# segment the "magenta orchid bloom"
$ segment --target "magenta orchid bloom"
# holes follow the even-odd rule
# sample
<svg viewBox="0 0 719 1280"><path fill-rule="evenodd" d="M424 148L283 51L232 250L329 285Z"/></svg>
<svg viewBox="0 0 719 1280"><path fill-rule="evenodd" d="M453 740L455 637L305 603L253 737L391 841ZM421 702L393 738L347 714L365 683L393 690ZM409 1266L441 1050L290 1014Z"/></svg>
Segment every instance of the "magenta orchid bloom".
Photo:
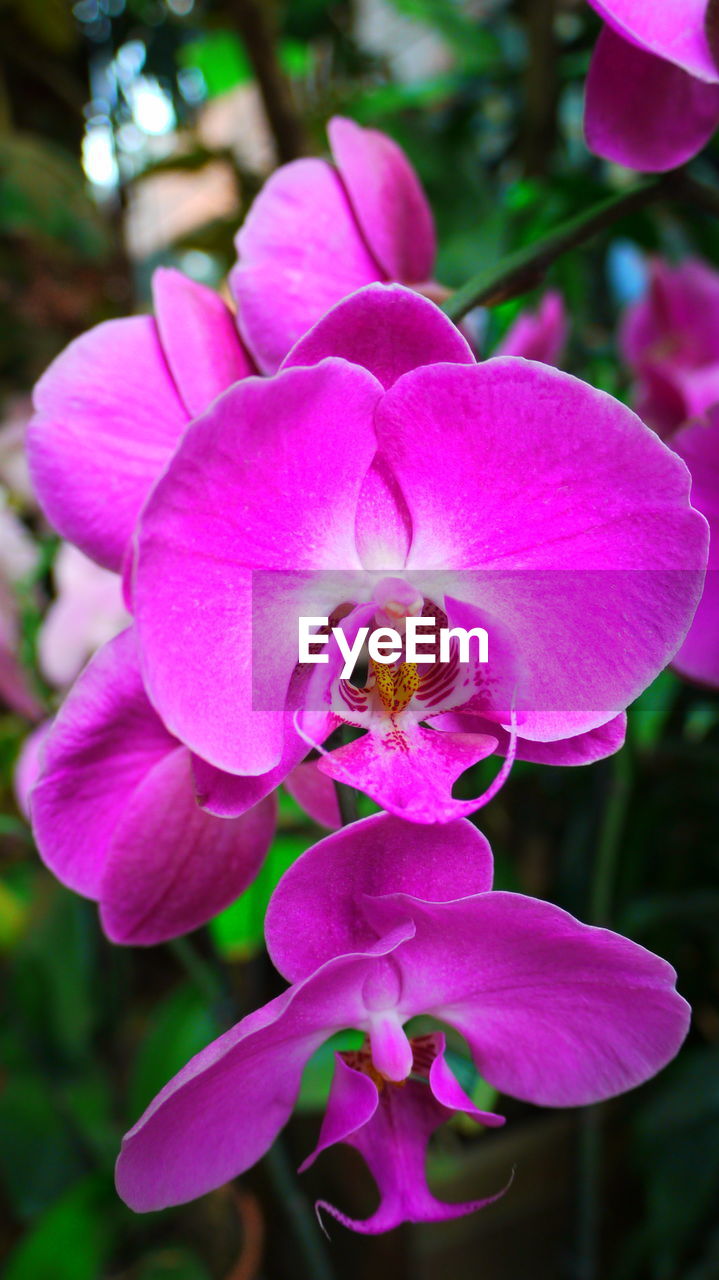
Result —
<svg viewBox="0 0 719 1280"><path fill-rule="evenodd" d="M450 821L482 803L453 799L450 788L462 772L495 750L506 750L515 723L522 755L560 763L594 759L621 745L624 709L671 659L684 638L701 590L707 535L704 521L689 505L686 467L628 409L605 395L546 365L507 357L478 364L459 332L431 302L398 286L374 285L339 304L295 348L276 378L245 380L224 395L190 427L140 520L134 598L143 673L150 698L169 730L206 763L195 766L199 793L211 812L233 813L232 774L243 796L249 779L281 778L343 722L367 732L321 757L319 771L363 790L386 809L417 822ZM363 625L384 625L389 613L399 626L418 614L460 627L486 626L490 636L489 663L397 664L373 667L363 689L342 678L336 637L329 643L327 666L298 666L298 616L330 618L351 642Z"/></svg>
<svg viewBox="0 0 719 1280"><path fill-rule="evenodd" d="M238 337L232 314L218 294L170 269L159 269L153 277L155 314L107 321L77 338L52 364L34 388L35 415L28 429L27 445L33 486L42 508L55 529L103 567L120 572L139 512L154 482L173 453L189 421L234 382L255 371Z"/></svg>
<svg viewBox="0 0 719 1280"><path fill-rule="evenodd" d="M692 424L679 431L672 439L672 446L688 465L692 478L692 502L708 519L711 535L708 567L703 594L688 635L674 661L674 666L683 676L719 688L719 406L715 406L703 420Z"/></svg>
<svg viewBox="0 0 719 1280"><path fill-rule="evenodd" d="M265 930L272 961L293 985L264 1008L253 1013L195 1057L160 1093L125 1139L117 1168L118 1192L133 1209L145 1211L185 1202L218 1186L250 1167L264 1154L292 1112L304 1066L313 1052L335 1032L356 1027L367 1036L362 1051L339 1054L327 1111L316 1150L303 1167L336 1141L350 1143L363 1154L379 1187L381 1202L369 1220L354 1221L330 1205L321 1205L347 1226L362 1232L386 1231L402 1222L453 1218L488 1203L442 1204L428 1191L423 1168L429 1134L458 1109L491 1126L502 1118L478 1111L452 1074L441 1034L414 1037L405 1025L418 1015L430 1015L463 1035L478 1072L499 1091L542 1106L575 1107L614 1096L647 1080L676 1054L688 1030L689 1008L674 988L675 972L662 959L612 932L583 925L555 905L492 889L492 854L484 837L464 819L442 828L413 828L389 815L379 815L347 827L307 851L283 878L270 903Z"/></svg>
<svg viewBox="0 0 719 1280"><path fill-rule="evenodd" d="M518 356L556 366L560 363L567 342L568 328L562 295L554 290L549 290L543 296L536 311L522 311L495 349L494 356Z"/></svg>
<svg viewBox="0 0 719 1280"><path fill-rule="evenodd" d="M242 336L263 372L274 373L294 344L335 304L364 285L379 281L404 283L436 299L446 292L432 280L436 250L433 217L418 179L404 152L386 134L360 126L347 118L336 117L329 121L328 134L335 164L316 158L299 159L278 169L262 189L236 239L239 261L230 275Z"/></svg>
<svg viewBox="0 0 719 1280"><path fill-rule="evenodd" d="M24 797L33 779L27 776L31 768L39 774L29 794L29 807L40 856L62 883L99 903L103 928L113 942L140 945L156 943L197 928L236 898L256 876L275 832L275 801L267 798L230 821L216 818L200 809L196 800L190 752L167 731L147 700L138 667L133 632L127 630L106 645L92 660L64 702L50 730L25 762L17 786Z"/></svg>
<svg viewBox="0 0 719 1280"><path fill-rule="evenodd" d="M706 34L708 0L592 0L588 1L606 22L595 49L587 81L585 125L587 144L594 153L638 171L661 172L682 164L703 148L719 125L719 69Z"/></svg>
<svg viewBox="0 0 719 1280"><path fill-rule="evenodd" d="M689 259L676 266L657 258L651 262L649 287L646 296L626 310L620 334L621 354L635 376L635 407L640 416L664 438L690 418L701 414L719 400L719 273L698 259Z"/></svg>

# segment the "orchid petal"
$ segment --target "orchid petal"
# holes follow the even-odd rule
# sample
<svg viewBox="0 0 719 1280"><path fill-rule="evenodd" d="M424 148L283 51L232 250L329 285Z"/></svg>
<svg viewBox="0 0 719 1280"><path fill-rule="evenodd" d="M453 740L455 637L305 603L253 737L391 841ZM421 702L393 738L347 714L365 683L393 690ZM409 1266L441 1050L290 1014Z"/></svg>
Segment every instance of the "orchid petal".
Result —
<svg viewBox="0 0 719 1280"><path fill-rule="evenodd" d="M400 951L402 996L397 1011L406 1018L427 1012L457 1029L467 1040L479 1074L501 1092L544 1106L579 1106L605 1099L644 1082L675 1056L688 1031L690 1009L674 988L676 974L669 964L633 942L607 930L584 925L553 904L503 892L496 891L446 904L421 903L402 894L364 901L364 909L380 933L409 916L418 928L414 940Z"/></svg>
<svg viewBox="0 0 719 1280"><path fill-rule="evenodd" d="M238 321L243 339L262 372L273 373L296 342L330 307L360 287L382 278L383 272L366 246L339 176L329 164L319 159L301 159L281 167L270 177L255 201L235 241L239 260L231 273L230 284L238 305Z"/></svg>
<svg viewBox="0 0 719 1280"><path fill-rule="evenodd" d="M223 299L214 290L192 280L173 268L158 268L153 275L153 299L157 326L163 350L176 386L184 404L188 418L194 418L204 411L214 399L231 385L256 372L240 341L233 316Z"/></svg>
<svg viewBox="0 0 719 1280"><path fill-rule="evenodd" d="M125 1138L115 1174L119 1195L133 1209L143 1212L182 1203L213 1189L250 1167L265 1153L291 1114L299 1090L303 1066L320 1045L338 1030L361 1023L365 1015L361 992L364 979L375 970L377 956L391 951L412 932L410 927L398 930L366 955L341 956L263 1008L253 1013L198 1054L167 1084Z"/></svg>
<svg viewBox="0 0 719 1280"><path fill-rule="evenodd" d="M642 172L663 172L683 164L699 152L711 138L719 123L719 85L715 82L707 83L668 61L624 39L608 26L600 34L592 59L586 85L585 134L590 150L607 159Z"/></svg>
<svg viewBox="0 0 719 1280"><path fill-rule="evenodd" d="M373 254L388 278L407 283L421 283L429 280L433 272L436 244L432 214L416 174L402 149L384 133L360 126L348 118L334 117L329 122L327 131L333 155L363 235Z"/></svg>
<svg viewBox="0 0 719 1280"><path fill-rule="evenodd" d="M130 619L123 602L120 582L116 574L99 566L70 543L64 543L60 547L53 566L57 594L46 613L38 637L38 656L44 676L59 688L69 685L95 651L129 625Z"/></svg>
<svg viewBox="0 0 719 1280"><path fill-rule="evenodd" d="M476 363L473 352L457 327L431 302L412 290L399 285L378 283L364 287L341 301L324 315L295 345L284 360L282 367L310 366L329 356L341 357L368 369L386 389L406 372L423 365L442 362L468 364Z"/></svg>
<svg viewBox="0 0 719 1280"><path fill-rule="evenodd" d="M562 295L554 290L550 290L542 298L536 312L522 311L495 350L495 356L512 356L535 360L551 365L558 365L567 342L568 326Z"/></svg>
<svg viewBox="0 0 719 1280"><path fill-rule="evenodd" d="M13 778L13 787L19 810L29 820L30 818L30 795L42 772L44 761L44 748L46 739L52 727L52 719L42 722L27 735L22 744L15 766Z"/></svg>
<svg viewBox="0 0 719 1280"><path fill-rule="evenodd" d="M651 0L589 0L590 4L611 27L628 41L681 67L691 75L708 82L716 82L719 75L705 32L707 0L664 0L660 6Z"/></svg>
<svg viewBox="0 0 719 1280"><path fill-rule="evenodd" d="M684 636L700 594L706 551L706 527L688 502L687 474L676 458L630 411L609 397L548 366L504 357L474 367L444 366L417 370L401 378L385 395L375 415L381 447L401 487L412 518L413 539L407 569L446 569L446 591L496 619L515 643L521 673L515 706L523 737L538 740L566 738L602 725L623 710L671 659ZM443 467L427 469L426 456L442 456Z"/></svg>
<svg viewBox="0 0 719 1280"><path fill-rule="evenodd" d="M189 429L168 470L155 489L141 520L134 601L145 677L150 697L173 732L203 759L229 772L259 774L274 768L282 756L285 699L297 656L297 616L328 616L337 603L336 588L326 571L361 568L354 541L354 519L359 493L375 452L373 409L382 390L371 374L333 358L314 368L288 370L271 380L247 379L226 393ZM307 449L319 422L323 425L318 448Z"/></svg>
<svg viewBox="0 0 719 1280"><path fill-rule="evenodd" d="M585 733L578 734L573 737L547 742L535 742L518 737L516 745L516 759L554 766L576 766L593 763L616 753L625 744L627 719L626 713L621 713L609 722ZM441 731L464 733L491 733L498 739L497 754L505 756L510 748L510 733L501 726L479 716L466 715L462 712L449 712L432 719L432 727Z"/></svg>
<svg viewBox="0 0 719 1280"><path fill-rule="evenodd" d="M381 1196L379 1207L368 1219L353 1219L323 1200L315 1208L329 1213L348 1228L366 1235L390 1230L404 1222L445 1221L472 1213L493 1203L499 1196L463 1203L449 1203L438 1200L430 1191L426 1178L426 1150L430 1136L459 1109L473 1111L471 1103L447 1106L438 1101L426 1083L412 1079L398 1087L387 1083L380 1092L369 1078L350 1066L338 1054L328 1108L317 1149L303 1167L307 1166L321 1151L334 1142L345 1142L360 1152L377 1184Z"/></svg>
<svg viewBox="0 0 719 1280"><path fill-rule="evenodd" d="M708 570L703 594L687 637L674 661L675 668L684 676L719 687L719 409L715 408L704 421L692 425L677 433L672 440L672 445L687 464L692 475L692 502L708 517L711 533Z"/></svg>
<svg viewBox="0 0 719 1280"><path fill-rule="evenodd" d="M284 786L296 802L317 824L331 830L336 830L342 826L342 816L340 812L336 789L332 781L318 770L316 759L298 764L284 780Z"/></svg>
<svg viewBox="0 0 719 1280"><path fill-rule="evenodd" d="M270 899L265 922L266 943L274 965L291 982L302 979L333 956L363 949L376 940L376 932L356 907L363 894L374 896L400 891L428 901L446 901L488 891L492 884L492 852L484 835L464 818L441 827L412 825L384 812L343 828L310 848L288 869Z"/></svg>
<svg viewBox="0 0 719 1280"><path fill-rule="evenodd" d="M90 898L100 898L109 847L130 795L152 769L178 746L149 705L138 669L134 633L128 629L101 649L79 678L60 709L44 745L44 768L30 799L34 833L41 856L61 882Z"/></svg>
<svg viewBox="0 0 719 1280"><path fill-rule="evenodd" d="M268 797L236 819L222 820L205 813L196 802L193 786L190 753L179 744L151 770L128 798L109 845L107 860L100 887L101 917L106 934L114 942L147 946L184 934L202 925L240 896L258 873L276 830L276 801Z"/></svg>
<svg viewBox="0 0 719 1280"><path fill-rule="evenodd" d="M187 415L167 366L154 320L148 315L105 322L76 339L51 365L36 386L34 396L36 412L28 427L27 446L33 487L48 519L57 531L106 568L119 572L127 544L147 495L172 454L187 423Z"/></svg>
<svg viewBox="0 0 719 1280"><path fill-rule="evenodd" d="M359 788L389 812L412 823L446 823L474 812L479 806L478 800L459 800L452 797L451 788L463 772L493 753L498 740L492 735L440 733L415 725L383 735L369 733L323 756L318 762L318 769L337 781Z"/></svg>

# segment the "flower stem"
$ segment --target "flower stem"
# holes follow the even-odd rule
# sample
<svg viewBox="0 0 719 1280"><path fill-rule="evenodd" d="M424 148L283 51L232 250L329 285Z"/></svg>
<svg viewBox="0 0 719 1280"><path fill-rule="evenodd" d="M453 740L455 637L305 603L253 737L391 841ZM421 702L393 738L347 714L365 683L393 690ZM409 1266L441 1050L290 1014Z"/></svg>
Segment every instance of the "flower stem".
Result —
<svg viewBox="0 0 719 1280"><path fill-rule="evenodd" d="M538 240L508 255L496 265L479 272L445 301L442 308L452 321L458 321L475 306L497 304L531 290L541 282L549 266L564 253L585 243L623 218L666 196L695 206L714 217L719 217L719 190L696 179L681 169L639 183L626 192L608 197L568 220Z"/></svg>
<svg viewBox="0 0 719 1280"><path fill-rule="evenodd" d="M589 920L591 924L607 927L611 920L615 879L621 843L631 792L633 772L630 748L626 744L611 760L612 770L607 793L603 820L599 837L590 893Z"/></svg>
<svg viewBox="0 0 719 1280"><path fill-rule="evenodd" d="M304 1265L299 1273L313 1280L334 1280L334 1276L318 1226L313 1220L307 1199L299 1188L296 1175L287 1154L282 1139L278 1138L264 1157L265 1166L292 1228Z"/></svg>
<svg viewBox="0 0 719 1280"><path fill-rule="evenodd" d="M265 111L274 139L279 163L286 163L302 155L307 150L303 123L293 98L292 88L281 66L277 52L277 32L275 7L266 0L232 0L230 7L245 45L259 89Z"/></svg>
<svg viewBox="0 0 719 1280"><path fill-rule="evenodd" d="M215 969L212 964L205 959L186 935L168 940L167 946L174 956L178 964L186 973L196 987L199 993L205 997L211 1005L216 1006L226 995L223 978Z"/></svg>
<svg viewBox="0 0 719 1280"><path fill-rule="evenodd" d="M600 1103L583 1109L579 1122L577 1234L577 1255L575 1280L598 1280L600 1275L601 1249L603 1134L602 1130L603 1110ZM629 747L625 745L611 760L611 770L605 803L604 814L596 850L589 901L589 923L605 927L611 922L614 891L621 840L630 799L633 771Z"/></svg>

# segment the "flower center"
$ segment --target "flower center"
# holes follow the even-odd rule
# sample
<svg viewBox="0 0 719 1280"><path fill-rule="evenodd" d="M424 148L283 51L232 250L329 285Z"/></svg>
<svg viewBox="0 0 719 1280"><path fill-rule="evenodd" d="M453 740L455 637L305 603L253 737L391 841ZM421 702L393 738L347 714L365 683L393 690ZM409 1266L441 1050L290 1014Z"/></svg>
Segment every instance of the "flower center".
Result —
<svg viewBox="0 0 719 1280"><path fill-rule="evenodd" d="M397 714L408 706L419 687L420 680L416 663L402 663L393 668L370 659L369 668L375 680L375 689L381 703L389 716Z"/></svg>
<svg viewBox="0 0 719 1280"><path fill-rule="evenodd" d="M341 1051L340 1055L350 1067L369 1076L380 1092L388 1084L403 1087L409 1077L401 1080L389 1080L378 1068L373 1059L370 1039L367 1037L359 1050ZM438 1055L438 1038L436 1034L428 1034L420 1036L413 1036L408 1040L412 1055L411 1075L427 1080L433 1060Z"/></svg>
<svg viewBox="0 0 719 1280"><path fill-rule="evenodd" d="M390 626L403 635L407 617L418 616L422 613L424 602L423 594L403 579L388 577L381 580L374 591L372 599L377 606L376 621L379 626Z"/></svg>

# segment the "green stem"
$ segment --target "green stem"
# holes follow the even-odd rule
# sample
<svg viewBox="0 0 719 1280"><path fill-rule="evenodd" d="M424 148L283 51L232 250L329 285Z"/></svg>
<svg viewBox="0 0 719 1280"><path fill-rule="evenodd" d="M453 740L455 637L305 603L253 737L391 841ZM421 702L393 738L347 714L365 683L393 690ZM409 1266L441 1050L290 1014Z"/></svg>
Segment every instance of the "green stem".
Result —
<svg viewBox="0 0 719 1280"><path fill-rule="evenodd" d="M213 967L198 951L188 937L179 937L169 940L166 944L179 965L183 969L202 995L214 1006L225 998L223 980Z"/></svg>
<svg viewBox="0 0 719 1280"><path fill-rule="evenodd" d="M626 745L611 760L612 770L598 843L590 893L589 920L591 924L607 927L611 923L614 888L621 843L631 792L633 772L630 748Z"/></svg>
<svg viewBox="0 0 719 1280"><path fill-rule="evenodd" d="M281 1138L276 1140L264 1158L264 1162L281 1204L291 1224L304 1265L298 1273L314 1280L334 1280L334 1274L325 1250L321 1236L313 1219L308 1201L299 1188L295 1172L291 1164Z"/></svg>
<svg viewBox="0 0 719 1280"><path fill-rule="evenodd" d="M576 1280L599 1280L600 1263L603 1144L602 1120L603 1110L600 1103L586 1108L581 1114L579 1126L578 1173L577 1251ZM631 793L633 771L629 747L625 745L611 760L611 773L596 853L589 902L589 922L606 928L611 923L615 882L621 844Z"/></svg>
<svg viewBox="0 0 719 1280"><path fill-rule="evenodd" d="M528 291L540 283L550 265L564 253L585 243L623 218L664 197L692 204L714 217L719 217L719 190L696 179L683 170L676 171L643 181L622 194L610 196L581 213L569 219L543 237L505 257L498 264L478 273L446 300L442 309L455 323L475 306L496 304Z"/></svg>
<svg viewBox="0 0 719 1280"><path fill-rule="evenodd" d="M624 193L608 197L576 216L568 220L539 240L512 253L495 265L477 274L446 300L442 308L453 321L458 321L476 305L499 303L531 289L540 283L548 267L565 252L584 243L604 229L655 200L667 188L668 178L664 176L643 182Z"/></svg>
<svg viewBox="0 0 719 1280"><path fill-rule="evenodd" d="M577 1210L577 1257L573 1280L599 1280L601 1209L602 1119L600 1105L596 1104L583 1109L579 1121L579 1137L577 1157L577 1175L579 1192Z"/></svg>

